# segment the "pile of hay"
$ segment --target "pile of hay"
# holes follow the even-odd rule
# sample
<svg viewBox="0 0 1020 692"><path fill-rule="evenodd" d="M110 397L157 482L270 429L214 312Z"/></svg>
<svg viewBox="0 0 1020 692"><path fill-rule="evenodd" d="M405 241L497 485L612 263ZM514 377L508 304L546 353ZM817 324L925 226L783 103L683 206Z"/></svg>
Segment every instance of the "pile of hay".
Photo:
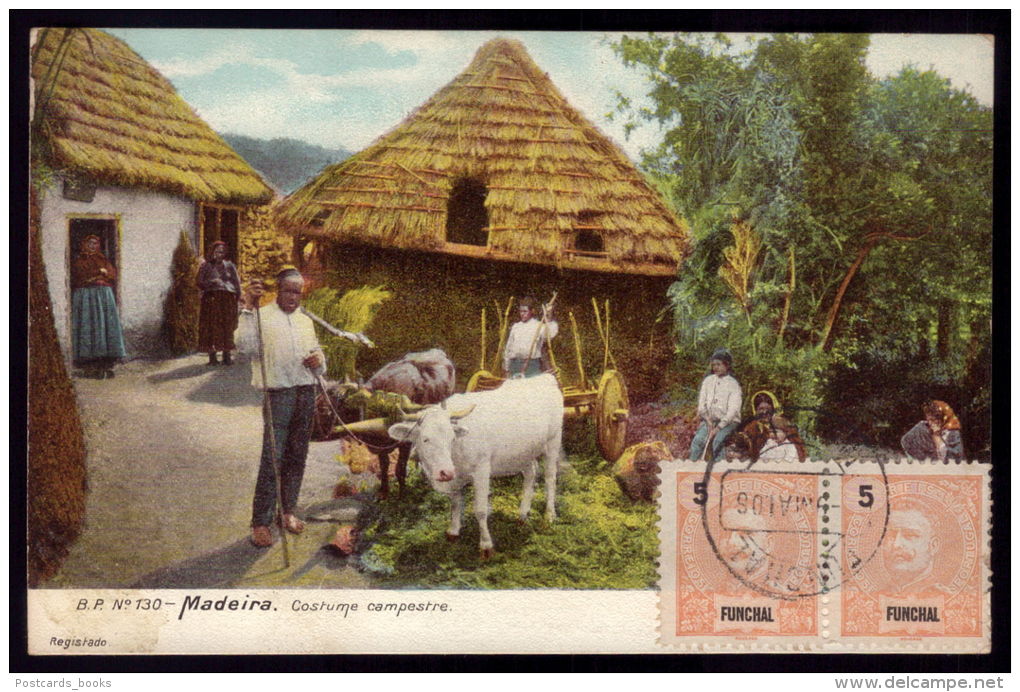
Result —
<svg viewBox="0 0 1020 692"><path fill-rule="evenodd" d="M87 487L84 437L74 391L58 343L39 238L39 217L37 201L33 189L30 212L29 374L28 441L28 584L37 587L55 574L82 530L85 512L85 496Z"/></svg>
<svg viewBox="0 0 1020 692"><path fill-rule="evenodd" d="M173 254L170 270L172 279L171 286L164 303L164 334L168 348L173 355L184 355L197 349L201 294L196 285L196 280L199 267L199 260L192 247L187 232L181 231L179 243Z"/></svg>
<svg viewBox="0 0 1020 692"><path fill-rule="evenodd" d="M321 288L310 294L304 301L305 307L339 329L357 333L365 333L384 302L390 299L393 294L381 286L364 286L341 293L333 288ZM320 326L316 325L317 334L327 360L327 374L331 379L357 378L357 355L364 347L349 340L332 335Z"/></svg>

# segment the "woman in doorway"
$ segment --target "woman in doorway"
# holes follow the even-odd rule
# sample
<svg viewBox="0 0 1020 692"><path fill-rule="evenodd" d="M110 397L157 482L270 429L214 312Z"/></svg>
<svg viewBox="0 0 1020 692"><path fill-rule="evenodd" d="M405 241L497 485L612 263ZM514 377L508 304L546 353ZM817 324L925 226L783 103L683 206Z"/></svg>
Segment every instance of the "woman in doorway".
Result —
<svg viewBox="0 0 1020 692"><path fill-rule="evenodd" d="M114 377L113 365L126 355L122 330L113 289L116 279L116 271L111 263L100 251L101 241L97 235L88 235L83 239L79 254L72 264L72 319L73 353L75 363L84 369L86 376L101 379Z"/></svg>
<svg viewBox="0 0 1020 692"><path fill-rule="evenodd" d="M218 364L217 351L223 351L223 365L232 365L231 352L235 347L233 335L238 323L238 303L240 295L240 282L237 270L233 263L226 259L228 247L223 241L217 241L212 245L210 257L199 269L197 283L202 292L199 323L199 349L209 354L209 366Z"/></svg>

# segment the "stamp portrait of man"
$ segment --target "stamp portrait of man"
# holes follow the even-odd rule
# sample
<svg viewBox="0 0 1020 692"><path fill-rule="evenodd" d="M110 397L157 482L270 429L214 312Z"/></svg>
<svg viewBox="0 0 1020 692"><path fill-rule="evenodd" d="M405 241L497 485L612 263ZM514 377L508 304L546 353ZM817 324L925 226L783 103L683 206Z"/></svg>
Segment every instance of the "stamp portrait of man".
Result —
<svg viewBox="0 0 1020 692"><path fill-rule="evenodd" d="M941 523L938 516L922 503L910 500L892 504L887 528L881 549L881 554L887 578L884 590L897 593L917 593L934 589L945 590L935 571L936 559L942 547Z"/></svg>

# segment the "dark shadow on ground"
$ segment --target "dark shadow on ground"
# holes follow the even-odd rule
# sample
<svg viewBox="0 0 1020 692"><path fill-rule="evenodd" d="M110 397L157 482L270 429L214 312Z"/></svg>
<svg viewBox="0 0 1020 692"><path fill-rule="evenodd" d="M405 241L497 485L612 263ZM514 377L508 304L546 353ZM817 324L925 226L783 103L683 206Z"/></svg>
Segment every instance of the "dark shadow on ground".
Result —
<svg viewBox="0 0 1020 692"><path fill-rule="evenodd" d="M218 404L224 406L242 406L257 405L261 403L261 394L251 386L252 362L239 360L230 366L213 366L203 363L189 365L164 373L152 375L147 378L150 383L155 384L207 375L186 397L189 401Z"/></svg>
<svg viewBox="0 0 1020 692"><path fill-rule="evenodd" d="M358 561L355 556L344 555L329 545L324 545L311 556L307 562L294 572L293 578L299 578L317 567L321 567L331 571L337 571L349 565L356 566Z"/></svg>
<svg viewBox="0 0 1020 692"><path fill-rule="evenodd" d="M196 377L211 372L214 366L210 366L204 364L194 364L183 366L167 372L147 376L147 379L150 383L157 384L165 382Z"/></svg>
<svg viewBox="0 0 1020 692"><path fill-rule="evenodd" d="M214 371L213 376L205 380L187 395L188 400L197 402L218 404L224 406L238 406L259 405L262 401L262 394L251 385L252 367L251 362L235 362L233 366L206 367Z"/></svg>
<svg viewBox="0 0 1020 692"><path fill-rule="evenodd" d="M129 588L228 588L245 575L254 563L264 554L264 550L254 546L245 538L216 551L157 570L144 576Z"/></svg>

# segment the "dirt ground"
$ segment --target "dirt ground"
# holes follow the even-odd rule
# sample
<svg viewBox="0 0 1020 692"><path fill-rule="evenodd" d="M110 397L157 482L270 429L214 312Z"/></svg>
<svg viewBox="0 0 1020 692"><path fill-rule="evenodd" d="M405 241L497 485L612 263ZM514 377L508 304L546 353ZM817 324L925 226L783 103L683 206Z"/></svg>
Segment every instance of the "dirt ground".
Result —
<svg viewBox="0 0 1020 692"><path fill-rule="evenodd" d="M261 446L261 395L250 386L251 364L209 367L203 354L162 361L135 360L119 366L114 380L74 379L89 451L86 527L58 574L43 588L242 588L247 587L372 588L373 579L357 569L358 557L343 557L325 548L341 525L352 523L365 509L378 482L370 471L352 477L338 458L339 441L311 443L298 511L308 524L301 536L288 536L290 566L285 568L282 543L260 550L249 543L251 505ZM627 444L647 439L664 439L678 456L685 455L694 425L652 405L636 406ZM333 489L342 475L369 492L333 501ZM826 448L821 455L847 456ZM880 451L869 449L865 457Z"/></svg>
<svg viewBox="0 0 1020 692"><path fill-rule="evenodd" d="M74 379L88 447L88 485L86 528L59 572L45 588L168 588L284 586L350 588L371 588L371 582L346 559L324 549L342 521L352 521L362 507L356 499L331 500L332 491L344 467L337 459L338 442L312 442L298 511L309 521L302 536L287 536L291 567L285 568L280 540L270 549L257 549L248 542L251 504L261 446L261 396L250 385L250 364L208 367L205 354L164 361L132 361L117 367L115 380Z"/></svg>

